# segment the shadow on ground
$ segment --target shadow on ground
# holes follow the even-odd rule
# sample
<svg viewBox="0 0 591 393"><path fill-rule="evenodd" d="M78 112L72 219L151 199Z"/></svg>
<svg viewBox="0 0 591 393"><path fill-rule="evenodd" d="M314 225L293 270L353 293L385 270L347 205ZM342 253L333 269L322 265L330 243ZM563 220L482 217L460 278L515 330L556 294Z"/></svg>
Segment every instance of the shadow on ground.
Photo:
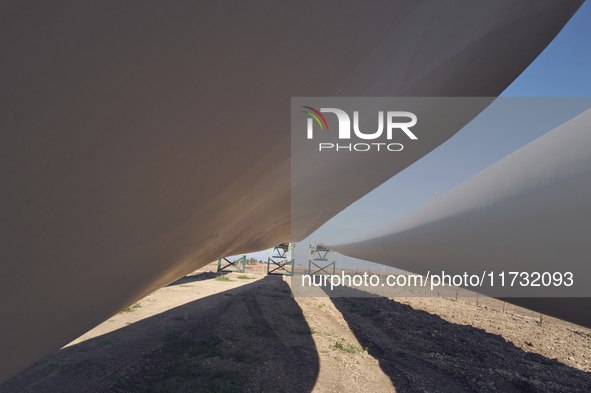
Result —
<svg viewBox="0 0 591 393"><path fill-rule="evenodd" d="M187 284L211 279L229 274L229 272L203 272L203 273L192 275L186 276L165 286L166 287L170 287L179 285L183 285Z"/></svg>
<svg viewBox="0 0 591 393"><path fill-rule="evenodd" d="M382 369L389 377L398 392L579 392L591 392L591 375L538 354L524 351L502 337L471 326L451 323L435 315L384 297L379 297L350 287L340 287L338 295L332 291L332 302L341 313L361 345L368 348L369 353L378 360ZM331 291L326 287L326 294Z"/></svg>
<svg viewBox="0 0 591 393"><path fill-rule="evenodd" d="M289 286L279 277L267 277L249 284L191 302L117 330L58 351L0 386L0 392L259 392L311 392L319 372L319 360L311 333L300 308L291 296Z"/></svg>

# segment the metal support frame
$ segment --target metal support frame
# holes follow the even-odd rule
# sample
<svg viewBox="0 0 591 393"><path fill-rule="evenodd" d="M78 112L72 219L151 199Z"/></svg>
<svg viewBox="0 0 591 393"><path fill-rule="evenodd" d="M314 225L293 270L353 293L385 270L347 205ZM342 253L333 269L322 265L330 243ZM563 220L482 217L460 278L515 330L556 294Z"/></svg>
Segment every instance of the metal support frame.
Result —
<svg viewBox="0 0 591 393"><path fill-rule="evenodd" d="M336 252L318 245L319 242L310 242L309 261L308 274L313 275L323 271L326 274L330 274L328 269L332 268L332 275L336 274L335 273L336 263ZM312 272L312 265L314 265L314 269L318 269Z"/></svg>
<svg viewBox="0 0 591 393"><path fill-rule="evenodd" d="M232 261L225 257L218 260L218 267L217 272L235 272L244 273L246 265L246 255L242 253L242 256L236 260ZM222 266L222 261L226 261L224 262L228 263Z"/></svg>
<svg viewBox="0 0 591 393"><path fill-rule="evenodd" d="M280 275L293 276L295 263L295 243L282 243L269 250L267 275Z"/></svg>

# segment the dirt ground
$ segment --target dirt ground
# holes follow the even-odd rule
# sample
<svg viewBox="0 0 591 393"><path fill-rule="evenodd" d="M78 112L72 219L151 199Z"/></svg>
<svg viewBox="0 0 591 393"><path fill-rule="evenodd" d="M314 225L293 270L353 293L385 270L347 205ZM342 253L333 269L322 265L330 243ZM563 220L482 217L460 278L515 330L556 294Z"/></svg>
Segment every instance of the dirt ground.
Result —
<svg viewBox="0 0 591 393"><path fill-rule="evenodd" d="M356 297L358 290L346 289L345 297L292 298L288 278L257 275L205 273L186 277L154 293L113 317L60 350L0 386L0 392L393 392L591 392L591 330L547 317L540 323L539 314L510 305L489 298L479 299L477 306L472 298L416 297L410 298Z"/></svg>

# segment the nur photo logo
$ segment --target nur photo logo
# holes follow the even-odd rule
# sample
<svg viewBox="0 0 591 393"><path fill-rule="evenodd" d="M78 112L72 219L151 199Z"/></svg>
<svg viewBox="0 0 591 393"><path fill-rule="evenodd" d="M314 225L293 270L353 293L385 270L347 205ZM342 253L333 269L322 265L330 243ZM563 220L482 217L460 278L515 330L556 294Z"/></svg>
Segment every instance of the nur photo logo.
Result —
<svg viewBox="0 0 591 393"><path fill-rule="evenodd" d="M380 150L387 151L400 151L404 149L402 143L390 143L395 135L404 135L412 140L418 140L417 136L409 129L417 124L417 117L414 113L405 111L396 111L378 112L378 124L377 131L369 133L362 132L359 125L360 121L359 111L353 111L353 122L347 112L341 109L335 108L321 108L318 110L308 106L303 106L304 110L302 112L310 116L307 120L307 139L314 139L314 125L321 130L329 131L329 125L323 113L331 113L336 116L336 120L338 125L336 136L338 136L338 140L350 140L352 137L352 128L354 137L364 140L375 140L381 137L385 132L387 142L357 143L342 144L336 143L319 143L319 151L331 150L360 151ZM334 123L333 119L330 123Z"/></svg>

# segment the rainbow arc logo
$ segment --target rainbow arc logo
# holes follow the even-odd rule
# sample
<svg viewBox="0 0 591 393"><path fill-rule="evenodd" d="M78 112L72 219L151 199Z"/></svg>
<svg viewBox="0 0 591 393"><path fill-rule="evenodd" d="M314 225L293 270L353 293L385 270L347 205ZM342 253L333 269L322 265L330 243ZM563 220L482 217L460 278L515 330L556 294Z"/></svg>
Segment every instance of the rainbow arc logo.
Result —
<svg viewBox="0 0 591 393"><path fill-rule="evenodd" d="M323 121L328 131L328 126L326 121L323 115L317 110L313 108L306 106L304 106L302 107L310 110L314 112L314 113L307 111L301 111L304 113L308 114L314 118L320 126L322 130L323 128L323 126L318 117L319 116Z"/></svg>

